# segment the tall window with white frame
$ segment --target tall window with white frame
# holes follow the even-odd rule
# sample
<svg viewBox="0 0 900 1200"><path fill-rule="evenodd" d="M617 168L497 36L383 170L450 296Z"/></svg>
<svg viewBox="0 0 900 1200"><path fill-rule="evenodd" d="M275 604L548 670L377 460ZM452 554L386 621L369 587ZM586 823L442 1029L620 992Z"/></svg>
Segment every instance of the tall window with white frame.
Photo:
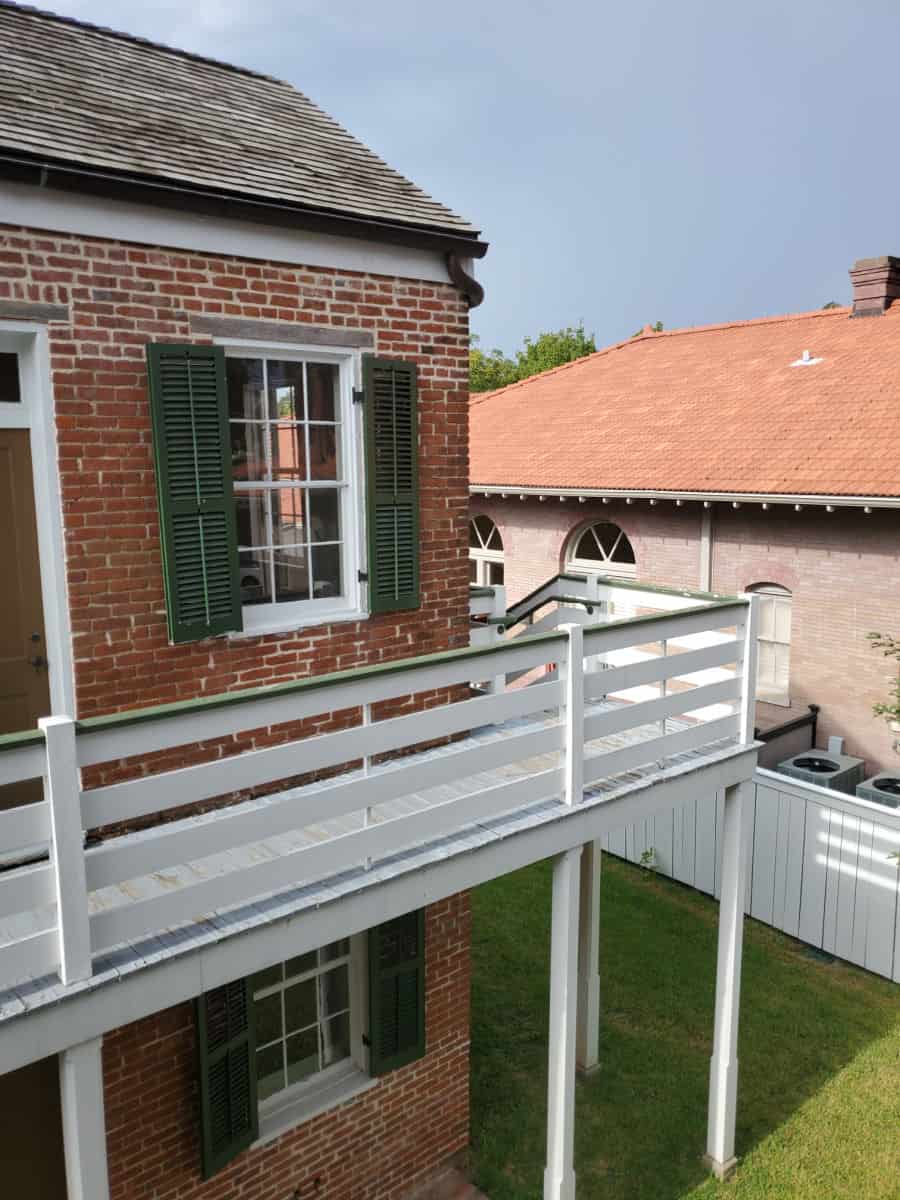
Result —
<svg viewBox="0 0 900 1200"><path fill-rule="evenodd" d="M353 481L355 457L352 419L342 363L286 353L258 354L229 349L226 362L232 466L234 481L241 597L246 629L316 620L354 607L357 560L355 504Z"/></svg>
<svg viewBox="0 0 900 1200"><path fill-rule="evenodd" d="M757 698L762 701L786 706L790 704L790 657L792 614L792 595L789 590L777 584L769 582L753 585L749 590L759 595Z"/></svg>
<svg viewBox="0 0 900 1200"><path fill-rule="evenodd" d="M469 521L469 533L470 582L482 586L499 586L504 584L504 550L501 537L496 525L486 514L480 514Z"/></svg>

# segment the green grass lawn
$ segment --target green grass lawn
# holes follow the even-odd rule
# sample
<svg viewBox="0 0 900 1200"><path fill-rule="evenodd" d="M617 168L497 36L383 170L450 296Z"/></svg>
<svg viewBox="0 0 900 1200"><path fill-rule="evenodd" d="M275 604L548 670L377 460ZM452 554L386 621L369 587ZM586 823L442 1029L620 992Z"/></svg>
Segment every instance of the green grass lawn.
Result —
<svg viewBox="0 0 900 1200"><path fill-rule="evenodd" d="M576 1161L579 1200L838 1200L899 1200L900 1191L900 988L841 962L827 962L785 936L750 920L745 927L737 1138L738 1170L725 1185L708 1177L702 1165L713 1010L717 907L709 898L604 855L601 954L602 984L601 1071L577 1084ZM551 867L545 862L478 888L473 899L472 1127L474 1176L491 1200L540 1200L544 1167L548 1014L548 970Z"/></svg>

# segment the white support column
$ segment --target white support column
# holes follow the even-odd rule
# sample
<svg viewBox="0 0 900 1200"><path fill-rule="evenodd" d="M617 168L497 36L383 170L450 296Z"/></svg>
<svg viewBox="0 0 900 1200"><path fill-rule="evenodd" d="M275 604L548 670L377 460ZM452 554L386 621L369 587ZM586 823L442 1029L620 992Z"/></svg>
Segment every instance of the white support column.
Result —
<svg viewBox="0 0 900 1200"><path fill-rule="evenodd" d="M45 777L46 793L49 802L52 838L52 861L56 883L60 970L60 978L64 985L90 978L92 970L89 918L80 799L80 780L76 757L74 721L65 715L38 719L46 743L47 765Z"/></svg>
<svg viewBox="0 0 900 1200"><path fill-rule="evenodd" d="M719 915L714 1041L710 1070L710 1086L706 1164L719 1179L727 1177L735 1166L735 1136L738 1065L737 1051L748 833L748 818L750 810L750 783L746 782L726 788L723 829L722 879Z"/></svg>
<svg viewBox="0 0 900 1200"><path fill-rule="evenodd" d="M581 858L580 877L580 905L578 961L578 1001L576 1039L576 1062L579 1072L588 1075L599 1069L600 977L599 946L600 920L601 846L600 840L584 844Z"/></svg>
<svg viewBox="0 0 900 1200"><path fill-rule="evenodd" d="M712 592L712 509L703 507L701 512L700 550L699 555L699 588L704 591Z"/></svg>
<svg viewBox="0 0 900 1200"><path fill-rule="evenodd" d="M579 863L583 848L577 847L554 858L552 902L547 1144L547 1160L544 1177L544 1200L575 1200L574 1142L575 1094L575 1070L579 894L580 890Z"/></svg>
<svg viewBox="0 0 900 1200"><path fill-rule="evenodd" d="M584 657L583 626L575 623L561 625L560 630L568 635L567 655L564 670L565 774L564 802L569 805L580 804L583 798L584 758Z"/></svg>
<svg viewBox="0 0 900 1200"><path fill-rule="evenodd" d="M68 1200L108 1200L109 1196L102 1068L102 1038L97 1038L62 1052L59 1056L62 1118Z"/></svg>

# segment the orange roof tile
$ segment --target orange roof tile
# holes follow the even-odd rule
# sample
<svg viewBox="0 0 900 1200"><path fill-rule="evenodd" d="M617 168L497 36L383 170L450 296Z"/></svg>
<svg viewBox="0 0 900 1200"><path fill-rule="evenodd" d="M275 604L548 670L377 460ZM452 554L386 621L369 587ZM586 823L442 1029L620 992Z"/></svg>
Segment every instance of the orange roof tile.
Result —
<svg viewBox="0 0 900 1200"><path fill-rule="evenodd" d="M851 319L844 308L642 335L496 391L472 395L470 409L471 485L529 487L811 495L900 496L900 301L880 317ZM806 350L820 362L807 366L791 366Z"/></svg>

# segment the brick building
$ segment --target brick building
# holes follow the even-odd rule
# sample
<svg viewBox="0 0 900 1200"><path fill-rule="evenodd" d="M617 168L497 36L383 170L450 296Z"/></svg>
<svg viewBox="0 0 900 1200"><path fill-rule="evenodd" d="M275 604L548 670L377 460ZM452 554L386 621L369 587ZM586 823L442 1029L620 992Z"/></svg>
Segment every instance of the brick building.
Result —
<svg viewBox="0 0 900 1200"><path fill-rule="evenodd" d="M897 372L900 361L900 309L893 302L900 285L900 259L861 260L852 269L853 307L660 333L647 329L639 337L471 401L471 570L473 579L504 584L511 603L561 571L596 573L727 594L758 590L761 612L757 723L767 729L819 706L818 741L843 734L849 752L867 759L867 774L897 766L896 733L871 711L891 687L891 664L865 638L872 631L897 634L900 586L900 454Z"/></svg>
<svg viewBox="0 0 900 1200"><path fill-rule="evenodd" d="M122 35L4 4L0 8L0 57L10 89L0 104L0 433L3 499L7 637L0 665L0 735L30 729L49 713L88 718L354 669L469 645L466 539L468 307L482 295L468 264L486 251L474 228L400 176L286 83ZM200 1002L183 1001L106 1033L102 1050L107 1162L72 1163L86 1104L60 1103L55 1054L0 1075L4 1185L37 1198L295 1196L400 1196L467 1146L469 901L465 892L211 990ZM343 726L344 713L295 729L283 725L110 763L93 774L103 784ZM17 783L0 790L6 812L38 798L40 785ZM222 1081L213 1026L221 1018L228 1028L231 1080ZM396 1028L387 1029L391 987L410 990ZM249 1004L256 1062L239 1061ZM99 1041L70 1071L99 1070ZM259 1100L238 1114L241 1085ZM69 1161L64 1164L61 1120L69 1120ZM382 1045L368 1045L374 1021L382 1020ZM378 977L379 952L393 971Z"/></svg>

